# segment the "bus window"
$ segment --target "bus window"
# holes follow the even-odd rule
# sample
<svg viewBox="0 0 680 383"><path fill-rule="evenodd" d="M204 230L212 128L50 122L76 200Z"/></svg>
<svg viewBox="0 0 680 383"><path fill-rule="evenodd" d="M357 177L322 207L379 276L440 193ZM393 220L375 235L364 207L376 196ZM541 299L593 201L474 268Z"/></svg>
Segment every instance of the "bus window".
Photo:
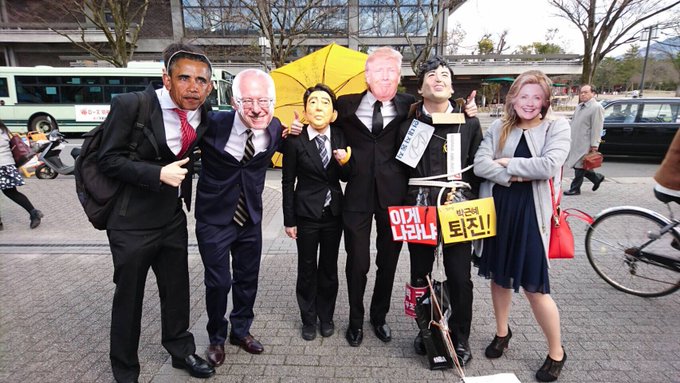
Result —
<svg viewBox="0 0 680 383"><path fill-rule="evenodd" d="M8 84L7 78L4 78L0 77L0 97L9 97L9 93Z"/></svg>

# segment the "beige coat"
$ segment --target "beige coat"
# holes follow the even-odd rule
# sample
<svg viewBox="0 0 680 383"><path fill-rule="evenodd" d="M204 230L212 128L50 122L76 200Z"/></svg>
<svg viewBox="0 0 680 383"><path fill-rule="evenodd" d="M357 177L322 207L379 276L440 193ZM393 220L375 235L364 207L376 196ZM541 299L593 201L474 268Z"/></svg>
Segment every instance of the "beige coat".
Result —
<svg viewBox="0 0 680 383"><path fill-rule="evenodd" d="M675 135L673 140L663 161L654 178L660 185L672 190L680 190L680 130L678 130Z"/></svg>
<svg viewBox="0 0 680 383"><path fill-rule="evenodd" d="M582 157L590 151L590 147L599 147L604 120L604 109L596 99L594 98L577 106L571 121L571 147L569 155L564 165L569 168L583 168Z"/></svg>

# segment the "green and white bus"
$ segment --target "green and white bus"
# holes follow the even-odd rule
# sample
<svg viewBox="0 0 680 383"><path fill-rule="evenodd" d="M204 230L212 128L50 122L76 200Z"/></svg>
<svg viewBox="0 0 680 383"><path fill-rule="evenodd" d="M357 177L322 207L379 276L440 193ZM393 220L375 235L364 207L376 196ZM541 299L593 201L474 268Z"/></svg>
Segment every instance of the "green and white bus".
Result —
<svg viewBox="0 0 680 383"><path fill-rule="evenodd" d="M51 121L55 122L60 131L66 133L85 133L103 121L108 113L112 97L122 93L144 90L151 81L161 81L162 67L161 62L138 63L132 62L128 68L98 67L0 67L0 117L12 132L37 131L48 132L52 126ZM232 75L225 70L215 68L213 72L214 89L207 101L214 110L230 110Z"/></svg>

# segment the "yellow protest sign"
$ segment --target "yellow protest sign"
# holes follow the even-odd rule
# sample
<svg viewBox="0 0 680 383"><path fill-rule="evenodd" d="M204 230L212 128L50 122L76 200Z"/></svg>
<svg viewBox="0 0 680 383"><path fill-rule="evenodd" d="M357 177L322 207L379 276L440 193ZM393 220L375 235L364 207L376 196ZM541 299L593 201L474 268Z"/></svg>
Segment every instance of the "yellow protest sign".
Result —
<svg viewBox="0 0 680 383"><path fill-rule="evenodd" d="M469 241L482 238L491 237L496 235L496 216L493 198L484 198L445 205L438 207L438 214L440 222L443 242L446 244Z"/></svg>

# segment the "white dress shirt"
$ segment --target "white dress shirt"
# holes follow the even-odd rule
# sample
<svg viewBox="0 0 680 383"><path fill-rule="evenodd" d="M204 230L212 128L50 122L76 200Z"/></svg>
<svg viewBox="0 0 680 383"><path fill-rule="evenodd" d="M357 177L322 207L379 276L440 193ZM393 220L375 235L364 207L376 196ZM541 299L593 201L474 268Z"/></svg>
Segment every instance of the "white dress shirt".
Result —
<svg viewBox="0 0 680 383"><path fill-rule="evenodd" d="M236 112L229 138L228 139L224 149L228 153L234 157L237 161L241 161L244 155L245 147L248 136L246 133L247 127L243 122L238 112ZM265 130L258 130L252 129L253 134L253 142L255 151L254 156L261 152L266 151L270 141L268 132Z"/></svg>
<svg viewBox="0 0 680 383"><path fill-rule="evenodd" d="M331 126L329 126L326 131L326 132L322 134L328 138L324 141L327 153L329 154L329 158L332 160L333 159L331 147ZM309 136L310 141L314 141L317 136L321 134L318 131L311 127L308 127L307 131ZM316 142L313 143L316 145Z"/></svg>
<svg viewBox="0 0 680 383"><path fill-rule="evenodd" d="M181 147L181 126L179 116L174 110L175 108L179 108L172 99L169 93L165 87L155 90L161 107L165 132L167 145L175 155L179 154ZM195 129L200 125L201 117L200 108L193 111L187 109L187 119L190 125Z"/></svg>
<svg viewBox="0 0 680 383"><path fill-rule="evenodd" d="M368 90L362 99L356 112L356 115L369 131L372 131L372 121L374 106L374 104L377 100L373 94ZM383 128L386 126L396 117L397 113L394 103L391 100L383 102L381 109L381 113L383 117Z"/></svg>

